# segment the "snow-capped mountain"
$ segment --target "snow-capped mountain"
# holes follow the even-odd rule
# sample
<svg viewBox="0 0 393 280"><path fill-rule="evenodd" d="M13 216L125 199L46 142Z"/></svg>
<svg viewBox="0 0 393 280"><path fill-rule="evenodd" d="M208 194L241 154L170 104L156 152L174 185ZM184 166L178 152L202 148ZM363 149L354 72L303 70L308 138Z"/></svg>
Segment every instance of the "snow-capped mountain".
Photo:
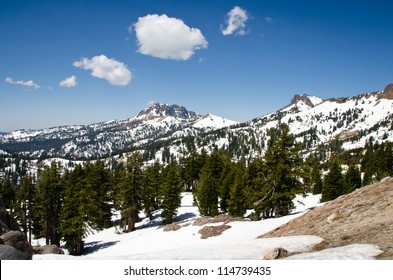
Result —
<svg viewBox="0 0 393 280"><path fill-rule="evenodd" d="M0 136L0 149L3 155L15 153L37 159L41 157L48 158L88 159L103 158L122 153L137 150L142 151L145 160L162 160L164 154L169 158L177 158L188 155L193 151L199 151L203 148L208 152L216 148L222 148L229 152L234 159L243 157L252 158L264 153L271 131L278 128L282 124L288 124L291 133L295 135L297 141L303 143L303 152L308 153L321 146L336 142L340 144L342 148L347 150L365 146L366 141L372 137L376 142L393 141L393 85L388 85L384 91L363 94L346 98L324 99L306 94L294 96L289 105L273 113L243 123L239 123L209 114L204 116L188 110L182 106L155 103L131 118L123 120L114 120L85 126L81 125L65 126L39 130L18 130Z"/></svg>
<svg viewBox="0 0 393 280"><path fill-rule="evenodd" d="M83 126L83 125L63 126L37 130L18 130L0 136L0 149L14 153L22 154L37 158L43 155L51 157L64 157L76 159L103 158L124 151L130 151L148 143L182 137L191 136L237 123L229 120L211 115L202 116L181 106L155 103L140 112L135 116L131 118L123 120L115 120Z"/></svg>

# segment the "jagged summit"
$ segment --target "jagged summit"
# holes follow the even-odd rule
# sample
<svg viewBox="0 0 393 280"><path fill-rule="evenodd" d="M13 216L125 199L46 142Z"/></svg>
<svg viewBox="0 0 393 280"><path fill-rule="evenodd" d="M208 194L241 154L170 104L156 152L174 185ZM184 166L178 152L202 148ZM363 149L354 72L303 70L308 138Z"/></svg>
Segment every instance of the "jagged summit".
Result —
<svg viewBox="0 0 393 280"><path fill-rule="evenodd" d="M389 99L393 99L393 84L390 84L386 86L383 92L380 93L380 97L383 98Z"/></svg>
<svg viewBox="0 0 393 280"><path fill-rule="evenodd" d="M289 105L288 105L279 111L296 112L307 110L323 102L324 100L316 96L314 96L306 94L296 94L292 99Z"/></svg>
<svg viewBox="0 0 393 280"><path fill-rule="evenodd" d="M190 119L197 118L199 115L192 111L188 111L185 107L175 104L171 105L160 103L154 103L147 108L138 113L135 117L136 119L143 120L148 120L160 118L171 117L183 119Z"/></svg>

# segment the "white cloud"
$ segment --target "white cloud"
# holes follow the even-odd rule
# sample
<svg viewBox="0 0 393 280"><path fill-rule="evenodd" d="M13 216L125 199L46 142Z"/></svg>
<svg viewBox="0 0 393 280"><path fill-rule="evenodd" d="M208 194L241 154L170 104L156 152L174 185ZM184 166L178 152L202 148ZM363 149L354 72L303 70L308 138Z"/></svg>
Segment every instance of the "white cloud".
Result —
<svg viewBox="0 0 393 280"><path fill-rule="evenodd" d="M124 86L130 83L132 77L132 73L128 70L126 65L112 58L111 59L103 55L98 55L100 56L95 56L90 59L86 58L82 58L82 59L73 63L73 66L87 70L91 70L91 75L95 77L107 80L110 84L118 86Z"/></svg>
<svg viewBox="0 0 393 280"><path fill-rule="evenodd" d="M242 35L246 34L245 28L245 24L249 17L247 11L237 6L236 6L227 14L226 27L225 29L221 28L222 34L225 35L230 35L234 34L238 35Z"/></svg>
<svg viewBox="0 0 393 280"><path fill-rule="evenodd" d="M67 88L75 87L77 85L76 76L73 75L69 77L64 80L62 80L59 84L59 86L64 87L69 87Z"/></svg>
<svg viewBox="0 0 393 280"><path fill-rule="evenodd" d="M153 14L144 17L140 17L134 25L137 41L139 47L138 52L147 55L163 59L186 60L192 56L196 50L203 48L207 48L208 43L199 29L188 27L182 20L175 18L171 18L164 14L162 15Z"/></svg>
<svg viewBox="0 0 393 280"><path fill-rule="evenodd" d="M268 16L266 18L265 16L265 21L270 24L273 23L273 18Z"/></svg>
<svg viewBox="0 0 393 280"><path fill-rule="evenodd" d="M40 86L32 81L33 80L25 81L21 80L17 81L15 81L11 78L10 77L6 77L5 80L5 82L12 84L20 85L35 89L40 88Z"/></svg>

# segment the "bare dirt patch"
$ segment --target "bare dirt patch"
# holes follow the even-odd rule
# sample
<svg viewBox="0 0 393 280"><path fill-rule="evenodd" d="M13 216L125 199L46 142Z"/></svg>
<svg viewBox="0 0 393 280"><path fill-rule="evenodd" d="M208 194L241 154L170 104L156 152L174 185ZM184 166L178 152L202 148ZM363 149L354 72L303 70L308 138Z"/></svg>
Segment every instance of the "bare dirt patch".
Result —
<svg viewBox="0 0 393 280"><path fill-rule="evenodd" d="M231 226L224 224L223 225L215 226L205 226L197 232L200 234L201 234L201 239L207 239L207 238L221 235L222 233L223 232L228 229L232 227Z"/></svg>
<svg viewBox="0 0 393 280"><path fill-rule="evenodd" d="M196 226L201 226L212 223L220 223L227 224L231 222L238 221L244 221L246 220L240 217L234 217L227 215L218 215L220 216L210 217L206 217L206 216L195 219L193 225Z"/></svg>
<svg viewBox="0 0 393 280"><path fill-rule="evenodd" d="M290 236L301 235L315 235L324 238L325 242L316 246L314 249L319 250L351 244L357 243L364 244L374 244L379 246L385 252L377 257L380 259L393 259L393 178L387 178L378 183L361 188L350 194L342 196L320 207L318 207L305 214L274 230L259 237L261 238L268 237Z"/></svg>

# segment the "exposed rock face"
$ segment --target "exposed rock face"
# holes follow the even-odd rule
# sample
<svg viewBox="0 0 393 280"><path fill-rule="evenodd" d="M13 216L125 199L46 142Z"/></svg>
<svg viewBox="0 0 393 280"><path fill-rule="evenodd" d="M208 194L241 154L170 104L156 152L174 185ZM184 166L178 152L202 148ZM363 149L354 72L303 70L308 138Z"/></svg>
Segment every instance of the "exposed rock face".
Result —
<svg viewBox="0 0 393 280"><path fill-rule="evenodd" d="M32 259L33 251L31 244L28 243L25 238L24 234L20 231L10 231L0 236L1 243L5 245L10 246L14 248L22 253L24 253L27 257L22 258L25 259ZM2 246L0 250L6 250L7 254L11 252L13 250L11 250L7 247ZM16 256L19 257L20 255Z"/></svg>
<svg viewBox="0 0 393 280"><path fill-rule="evenodd" d="M16 230L14 231L20 230L19 226L15 219L11 216L10 216L5 207L4 204L2 196L0 196L0 235L5 233L9 231Z"/></svg>
<svg viewBox="0 0 393 280"><path fill-rule="evenodd" d="M317 208L260 237L274 237L304 235L314 235L322 237L326 242L318 246L317 250L342 246L358 243L362 244L367 243L377 245L385 252L377 258L384 259L393 259L393 178L387 178L378 183L358 189L348 195L344 195Z"/></svg>
<svg viewBox="0 0 393 280"><path fill-rule="evenodd" d="M17 222L7 211L4 205L2 196L0 196L0 259L3 260L32 260L33 250L31 244L28 243L24 235L20 230Z"/></svg>
<svg viewBox="0 0 393 280"><path fill-rule="evenodd" d="M18 250L13 247L8 245L0 244L0 260L30 260L32 259L31 255L28 254L24 252L22 252Z"/></svg>
<svg viewBox="0 0 393 280"><path fill-rule="evenodd" d="M33 248L34 254L64 254L64 251L60 249L57 245L46 245L42 246L34 246Z"/></svg>
<svg viewBox="0 0 393 280"><path fill-rule="evenodd" d="M380 95L381 98L392 99L393 99L393 84L390 84L386 86L384 90Z"/></svg>
<svg viewBox="0 0 393 280"><path fill-rule="evenodd" d="M271 260L280 258L288 256L288 251L286 249L279 247L280 248L275 248L269 251L264 255L263 260Z"/></svg>

